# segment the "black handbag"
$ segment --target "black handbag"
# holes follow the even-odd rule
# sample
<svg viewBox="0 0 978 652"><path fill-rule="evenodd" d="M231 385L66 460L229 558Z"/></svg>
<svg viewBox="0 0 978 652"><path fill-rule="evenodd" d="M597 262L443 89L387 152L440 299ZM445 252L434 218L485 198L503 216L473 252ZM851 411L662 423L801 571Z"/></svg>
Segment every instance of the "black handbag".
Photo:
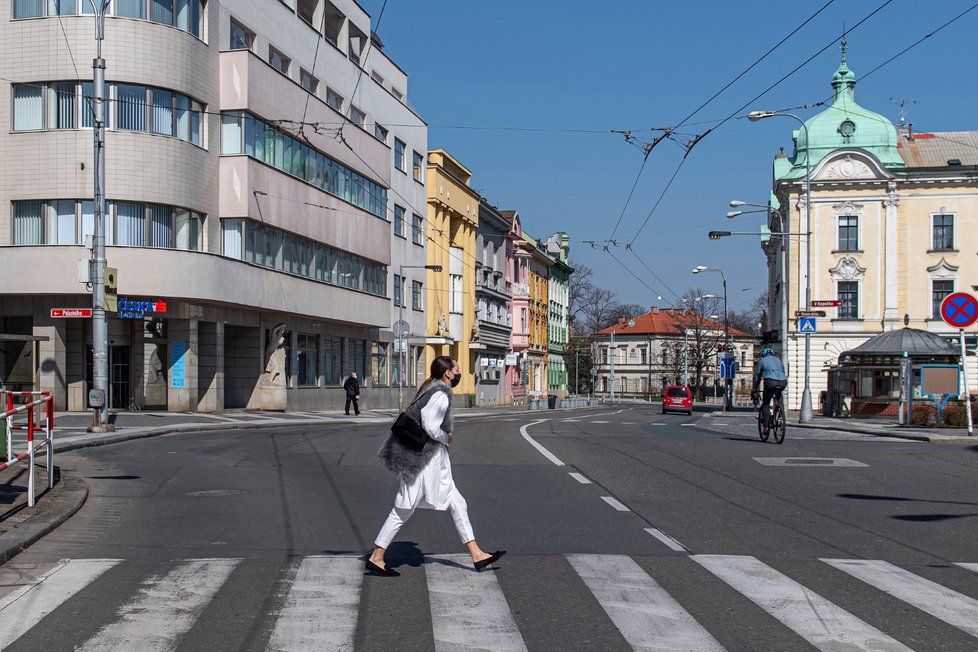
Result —
<svg viewBox="0 0 978 652"><path fill-rule="evenodd" d="M419 452L423 449L429 437L422 425L417 421L411 418L406 411L400 413L391 428L392 435L400 444L409 449L414 451Z"/></svg>

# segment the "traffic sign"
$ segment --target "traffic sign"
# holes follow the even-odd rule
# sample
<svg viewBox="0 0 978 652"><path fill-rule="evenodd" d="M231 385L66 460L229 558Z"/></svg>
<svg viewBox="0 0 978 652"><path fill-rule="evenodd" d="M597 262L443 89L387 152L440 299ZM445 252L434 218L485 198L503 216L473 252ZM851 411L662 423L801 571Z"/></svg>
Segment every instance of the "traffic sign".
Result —
<svg viewBox="0 0 978 652"><path fill-rule="evenodd" d="M50 311L50 318L88 318L92 317L93 310L90 308L52 308Z"/></svg>
<svg viewBox="0 0 978 652"><path fill-rule="evenodd" d="M798 328L800 333L817 333L817 321L815 317L801 317L798 322Z"/></svg>
<svg viewBox="0 0 978 652"><path fill-rule="evenodd" d="M943 320L949 325L958 328L965 328L972 325L978 318L978 302L972 295L962 292L957 292L949 295L941 302L940 313Z"/></svg>
<svg viewBox="0 0 978 652"><path fill-rule="evenodd" d="M719 376L725 380L729 380L734 378L736 374L738 365L735 359L731 357L721 357L719 360Z"/></svg>
<svg viewBox="0 0 978 652"><path fill-rule="evenodd" d="M817 310L795 310L795 317L826 317L827 315L825 311Z"/></svg>
<svg viewBox="0 0 978 652"><path fill-rule="evenodd" d="M843 301L839 300L814 300L810 302L812 307L841 307Z"/></svg>

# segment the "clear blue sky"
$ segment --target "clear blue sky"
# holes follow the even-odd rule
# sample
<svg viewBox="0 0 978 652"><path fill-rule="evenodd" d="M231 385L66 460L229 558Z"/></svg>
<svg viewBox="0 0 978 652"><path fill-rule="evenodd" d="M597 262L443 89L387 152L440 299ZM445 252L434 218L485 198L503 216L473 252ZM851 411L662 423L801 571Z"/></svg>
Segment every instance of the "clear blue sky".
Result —
<svg viewBox="0 0 978 652"><path fill-rule="evenodd" d="M648 289L606 254L581 242L609 239L642 161L642 152L619 134L450 129L446 126L614 130L673 126L829 1L724 0L672 2L657 0L605 2L501 0L478 2L454 0L389 0L378 30L388 53L409 75L409 100L429 125L429 147L446 149L473 171L473 187L501 208L519 210L525 229L538 238L562 229L571 235L571 260L594 268L597 283L617 291L622 302L662 306L676 298L627 251L613 248L614 254L654 290ZM725 220L729 199L764 203L771 188L771 159L782 145L790 154L793 119L775 118L757 123L732 119L698 143L634 244L635 253L678 295L691 286L719 293L720 275L691 276L694 265L716 266L726 271L731 310L763 292L766 276L763 257L755 237L707 240L709 229L758 230L761 219ZM974 4L973 0L895 0L848 35L848 62L857 77L856 100L896 122L899 110L890 98L907 98L908 119L917 131L976 130L976 94L970 51L978 25L978 8L863 80L866 73ZM722 120L883 4L886 0L835 0L817 17L689 122ZM747 109L784 109L823 100L831 95L829 82L840 61L836 43ZM682 158L684 149L666 140L654 148L615 238L631 242ZM359 0L376 22L383 0ZM701 133L716 123L682 126L685 136ZM806 119L819 109L797 110ZM647 142L655 133L635 132Z"/></svg>

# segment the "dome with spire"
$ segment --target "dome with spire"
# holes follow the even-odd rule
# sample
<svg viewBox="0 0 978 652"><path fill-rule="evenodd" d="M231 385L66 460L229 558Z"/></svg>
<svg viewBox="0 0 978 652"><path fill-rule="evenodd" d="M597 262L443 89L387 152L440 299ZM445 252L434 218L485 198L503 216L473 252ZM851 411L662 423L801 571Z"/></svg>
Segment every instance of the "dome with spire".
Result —
<svg viewBox="0 0 978 652"><path fill-rule="evenodd" d="M893 124L886 117L857 105L854 96L856 76L847 63L847 44L844 38L841 44L841 62L831 81L833 96L830 106L805 122L811 143L807 140L805 130L794 130L795 151L790 160L790 167L777 178L800 178L806 174L806 159L810 152L812 168L833 151L844 148L859 148L871 153L887 168L894 169L906 168L906 164L899 152L897 133Z"/></svg>

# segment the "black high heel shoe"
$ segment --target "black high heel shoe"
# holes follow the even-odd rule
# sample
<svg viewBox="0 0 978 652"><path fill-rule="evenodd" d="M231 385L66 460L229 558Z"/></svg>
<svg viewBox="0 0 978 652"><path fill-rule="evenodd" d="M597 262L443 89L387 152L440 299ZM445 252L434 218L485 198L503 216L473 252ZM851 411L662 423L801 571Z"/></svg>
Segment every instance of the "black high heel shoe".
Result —
<svg viewBox="0 0 978 652"><path fill-rule="evenodd" d="M368 559L366 562L366 570L380 576L389 577L396 577L401 576L399 572L389 567L381 567Z"/></svg>
<svg viewBox="0 0 978 652"><path fill-rule="evenodd" d="M475 569L480 572L484 569L500 559L500 558L506 554L506 550L500 550L493 553L487 558L480 561L474 562Z"/></svg>

